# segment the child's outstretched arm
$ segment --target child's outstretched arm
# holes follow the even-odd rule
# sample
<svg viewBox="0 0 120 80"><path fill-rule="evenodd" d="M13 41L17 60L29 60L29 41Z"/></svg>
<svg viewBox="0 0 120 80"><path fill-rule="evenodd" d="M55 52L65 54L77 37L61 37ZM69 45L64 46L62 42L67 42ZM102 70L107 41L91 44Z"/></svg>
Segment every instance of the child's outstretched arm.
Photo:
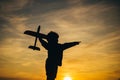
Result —
<svg viewBox="0 0 120 80"><path fill-rule="evenodd" d="M63 50L67 49L74 46L79 44L81 41L77 42L73 42L65 43L62 45Z"/></svg>

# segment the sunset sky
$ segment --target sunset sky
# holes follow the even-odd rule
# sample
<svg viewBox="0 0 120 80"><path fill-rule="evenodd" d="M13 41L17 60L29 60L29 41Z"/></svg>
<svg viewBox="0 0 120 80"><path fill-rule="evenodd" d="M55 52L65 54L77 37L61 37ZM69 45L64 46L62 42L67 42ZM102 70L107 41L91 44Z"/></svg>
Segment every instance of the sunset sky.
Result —
<svg viewBox="0 0 120 80"><path fill-rule="evenodd" d="M76 41L82 41L81 44L64 51L63 66L59 67L57 76L56 80L64 80L64 77L69 76L74 80L120 80L120 10L119 6L120 4L120 0L0 0L0 80L46 80L45 69L45 61L47 57L47 52L41 45L38 40L37 44L41 49L41 51L34 51L28 48L29 45L33 45L34 41L34 37L23 34L25 30L29 30L36 31L37 27L41 24L41 33L47 34L51 31L56 31L59 35L59 43L62 43Z"/></svg>

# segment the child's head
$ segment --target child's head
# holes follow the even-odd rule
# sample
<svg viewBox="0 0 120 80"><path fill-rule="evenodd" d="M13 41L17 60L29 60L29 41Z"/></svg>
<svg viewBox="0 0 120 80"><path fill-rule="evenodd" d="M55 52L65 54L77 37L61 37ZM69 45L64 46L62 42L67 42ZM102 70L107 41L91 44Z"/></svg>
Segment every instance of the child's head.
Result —
<svg viewBox="0 0 120 80"><path fill-rule="evenodd" d="M52 32L49 32L47 36L48 40L48 42L50 42L54 43L58 42L59 35L55 32L51 31Z"/></svg>

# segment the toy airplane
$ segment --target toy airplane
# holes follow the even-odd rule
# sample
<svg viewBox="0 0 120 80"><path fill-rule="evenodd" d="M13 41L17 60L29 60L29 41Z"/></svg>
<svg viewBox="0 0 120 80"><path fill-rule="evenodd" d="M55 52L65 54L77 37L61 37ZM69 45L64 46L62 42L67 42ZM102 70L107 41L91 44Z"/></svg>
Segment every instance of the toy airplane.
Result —
<svg viewBox="0 0 120 80"><path fill-rule="evenodd" d="M40 48L38 47L36 47L37 39L40 33L39 34L40 30L40 26L38 26L37 32L32 31L28 30L25 31L24 34L30 35L35 37L35 41L33 46L31 45L27 48L30 48L31 49L40 51Z"/></svg>

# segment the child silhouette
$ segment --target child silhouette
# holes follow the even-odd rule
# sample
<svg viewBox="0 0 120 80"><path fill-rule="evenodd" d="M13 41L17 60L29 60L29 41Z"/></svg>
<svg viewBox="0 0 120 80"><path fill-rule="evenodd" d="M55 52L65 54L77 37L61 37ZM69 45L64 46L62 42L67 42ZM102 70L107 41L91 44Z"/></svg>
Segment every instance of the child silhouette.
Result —
<svg viewBox="0 0 120 80"><path fill-rule="evenodd" d="M48 59L47 57L45 66L46 70L47 80L55 80L58 68L58 66L62 66L63 50L64 52L64 50L79 44L81 42L71 42L62 44L58 43L58 41L59 35L55 32L51 31L51 33L50 31L46 37L39 36L39 39L43 47L47 50L48 50ZM45 39L47 40L44 40Z"/></svg>

